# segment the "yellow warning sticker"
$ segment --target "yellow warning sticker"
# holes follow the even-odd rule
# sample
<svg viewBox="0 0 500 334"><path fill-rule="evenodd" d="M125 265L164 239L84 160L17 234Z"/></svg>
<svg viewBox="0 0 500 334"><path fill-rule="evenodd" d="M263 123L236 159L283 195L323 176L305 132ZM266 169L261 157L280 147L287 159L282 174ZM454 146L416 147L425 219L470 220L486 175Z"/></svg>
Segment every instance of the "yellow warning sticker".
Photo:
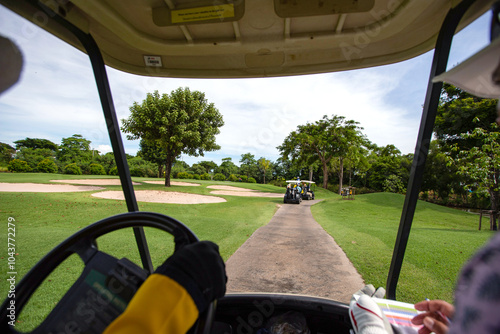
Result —
<svg viewBox="0 0 500 334"><path fill-rule="evenodd" d="M178 23L198 21L202 21L218 19L230 18L234 17L234 4L223 4L221 5L200 7L194 8L176 10L172 10L171 15L171 23Z"/></svg>

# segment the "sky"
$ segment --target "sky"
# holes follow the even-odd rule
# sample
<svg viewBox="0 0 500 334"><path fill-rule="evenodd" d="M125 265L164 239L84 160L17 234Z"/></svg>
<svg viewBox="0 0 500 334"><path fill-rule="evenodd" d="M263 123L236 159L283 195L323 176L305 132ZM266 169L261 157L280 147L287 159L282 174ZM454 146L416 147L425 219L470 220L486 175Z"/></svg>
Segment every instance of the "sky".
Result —
<svg viewBox="0 0 500 334"><path fill-rule="evenodd" d="M340 115L358 122L367 138L379 146L393 144L404 154L414 152L433 54L432 51L418 57L395 64L351 71L291 77L256 79L193 79L153 78L128 74L106 67L117 114L120 120L129 117L129 107L135 102L141 102L149 92L169 93L181 86L204 92L208 102L213 102L223 117L225 124L215 139L222 149L212 152L206 152L204 157L181 156L189 165L206 159L221 164L221 158L231 157L238 166L242 154L248 153L274 161L280 156L277 148L289 133L301 125L319 120L325 115ZM49 139L58 145L63 138L79 134L91 141L91 147L103 153L110 152L111 148L90 63L86 55L6 9L0 5L0 34L12 39L23 52L24 66L20 81L0 96L0 142L14 146L14 141L28 137ZM464 60L488 44L490 16L488 12L454 37L448 68ZM135 155L139 147L139 140L131 141L122 133L126 153Z"/></svg>

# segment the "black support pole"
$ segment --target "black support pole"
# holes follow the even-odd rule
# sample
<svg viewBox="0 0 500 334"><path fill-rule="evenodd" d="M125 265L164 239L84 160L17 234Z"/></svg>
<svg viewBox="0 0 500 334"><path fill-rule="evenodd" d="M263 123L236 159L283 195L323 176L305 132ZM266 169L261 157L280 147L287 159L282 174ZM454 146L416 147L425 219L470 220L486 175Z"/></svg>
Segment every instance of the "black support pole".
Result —
<svg viewBox="0 0 500 334"><path fill-rule="evenodd" d="M414 157L411 169L409 181L398 232L388 276L386 288L388 298L396 300L396 288L400 273L408 240L414 214L423 177L424 169L432 134L442 87L442 83L433 83L432 79L446 70L452 39L459 23L463 16L474 0L467 0L462 2L457 6L449 11L443 23L437 39L434 54L427 90Z"/></svg>
<svg viewBox="0 0 500 334"><path fill-rule="evenodd" d="M115 109L103 59L99 48L92 36L82 31L77 27L62 18L40 2L34 1L35 6L37 6L46 13L54 20L76 36L86 51L90 59L99 94L108 131L119 175L127 206L129 212L139 211L134 191L130 173L125 153ZM133 228L135 237L144 269L151 273L154 271L143 227Z"/></svg>

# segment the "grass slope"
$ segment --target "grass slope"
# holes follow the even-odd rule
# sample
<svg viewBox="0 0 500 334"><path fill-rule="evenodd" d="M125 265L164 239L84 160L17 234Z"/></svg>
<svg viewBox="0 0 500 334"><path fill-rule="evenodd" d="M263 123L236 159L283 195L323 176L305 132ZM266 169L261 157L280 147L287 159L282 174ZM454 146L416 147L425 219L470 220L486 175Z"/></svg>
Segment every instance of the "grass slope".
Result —
<svg viewBox="0 0 500 334"><path fill-rule="evenodd" d="M7 224L10 216L15 219L16 229L15 237L17 282L46 254L61 242L82 228L101 219L127 211L124 201L101 199L92 197L90 192L63 193L0 193L0 221L3 222L0 237L7 241ZM268 223L277 209L277 204L282 202L281 198L271 198L220 196L226 198L227 203L187 205L138 202L140 210L158 212L174 217L184 223L202 240L212 240L219 245L222 257L226 260L237 250L256 229ZM78 257L74 256L63 263L45 282L22 314L16 330L30 330L41 321L79 275L83 266ZM119 258L126 257L135 262L140 264L139 256L131 228L123 231L118 231L98 239L99 248ZM202 181L200 186L173 186L167 190L163 185L141 184L134 188L197 193L207 195L214 189L206 189L207 185L219 184L239 186L263 191L283 193L283 189L268 185L261 185ZM166 233L153 229L146 229L146 234L154 266L159 266L173 251L173 238ZM86 179L90 176L75 176L52 174L14 174L0 173L0 182L23 182L46 183L53 179ZM0 256L0 267L8 268L7 244ZM8 289L7 284L1 284L0 295L6 297ZM5 282L8 277L5 269L0 275L0 279ZM121 186L102 186L109 190L120 190ZM132 178L139 182L154 179Z"/></svg>
<svg viewBox="0 0 500 334"><path fill-rule="evenodd" d="M491 237L492 231L477 231L478 216L425 202L419 201L417 207L397 291L398 300L416 302L428 298L439 298L451 301L454 287L459 270L471 255ZM315 218L342 248L367 283L385 287L405 196L389 193L377 193L356 196L355 200L342 200L338 195L313 206L312 211Z"/></svg>

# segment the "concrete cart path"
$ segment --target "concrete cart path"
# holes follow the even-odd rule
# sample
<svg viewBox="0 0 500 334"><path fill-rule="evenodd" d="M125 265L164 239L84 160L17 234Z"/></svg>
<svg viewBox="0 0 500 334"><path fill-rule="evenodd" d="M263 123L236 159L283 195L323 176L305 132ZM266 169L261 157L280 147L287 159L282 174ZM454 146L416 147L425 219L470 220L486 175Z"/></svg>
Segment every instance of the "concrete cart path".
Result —
<svg viewBox="0 0 500 334"><path fill-rule="evenodd" d="M352 294L364 286L363 280L344 253L334 240L314 219L309 208L319 200L312 201L304 201L300 204L283 204L276 213L268 224L256 230L248 240L229 258L226 264L228 279L227 292L268 292L302 294L328 298L348 303Z"/></svg>

